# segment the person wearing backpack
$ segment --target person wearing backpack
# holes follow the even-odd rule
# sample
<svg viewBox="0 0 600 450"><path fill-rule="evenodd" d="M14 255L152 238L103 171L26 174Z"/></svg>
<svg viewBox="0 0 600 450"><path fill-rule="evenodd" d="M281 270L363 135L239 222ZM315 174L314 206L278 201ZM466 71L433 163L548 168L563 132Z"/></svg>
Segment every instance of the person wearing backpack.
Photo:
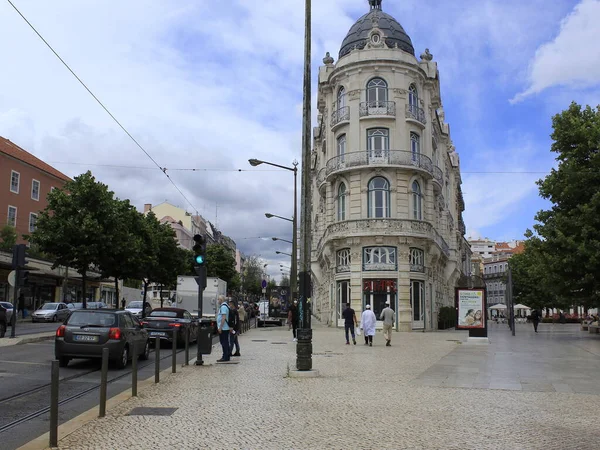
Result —
<svg viewBox="0 0 600 450"><path fill-rule="evenodd" d="M217 362L225 362L230 361L230 327L228 323L229 317L229 309L224 295L219 295L218 300L220 305L217 316L217 329L219 336L220 343L222 347L223 355Z"/></svg>
<svg viewBox="0 0 600 450"><path fill-rule="evenodd" d="M231 298L229 301L229 320L228 320L230 328L230 356L241 356L240 352L240 348L238 340L238 336L240 331L240 322L239 313L234 302ZM234 345L236 349L235 354L233 351Z"/></svg>

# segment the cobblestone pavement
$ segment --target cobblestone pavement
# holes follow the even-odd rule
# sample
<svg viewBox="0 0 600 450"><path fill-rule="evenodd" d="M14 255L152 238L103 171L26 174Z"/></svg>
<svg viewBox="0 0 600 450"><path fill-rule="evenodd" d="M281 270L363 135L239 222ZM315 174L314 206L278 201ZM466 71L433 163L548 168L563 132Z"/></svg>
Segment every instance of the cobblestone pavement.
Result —
<svg viewBox="0 0 600 450"><path fill-rule="evenodd" d="M162 448L185 449L578 449L599 449L600 396L563 392L537 392L422 384L423 374L440 363L448 362L454 357L467 361L488 360L477 351L468 358L461 354L466 347L466 332L394 333L391 347L384 347L381 332L377 333L373 347L365 347L360 337L356 346L344 344L343 331L316 325L313 341L313 367L321 373L318 378L296 378L287 376L295 367L295 345L286 329L272 328L254 330L240 337L241 353L240 364L213 364L221 353L217 351L204 359L210 365L203 367L189 366L142 391L138 398L129 400L109 411L106 418L94 420L60 441L60 449L143 449ZM135 407L169 407L178 409L170 416L128 415ZM551 352L553 339L544 337L536 349L543 354ZM530 339L524 332L509 345ZM576 368L586 356L569 360ZM600 350L600 340L595 339L590 348ZM600 352L586 357L598 361ZM581 365L581 372L590 370L590 365ZM496 351L503 345L497 338Z"/></svg>

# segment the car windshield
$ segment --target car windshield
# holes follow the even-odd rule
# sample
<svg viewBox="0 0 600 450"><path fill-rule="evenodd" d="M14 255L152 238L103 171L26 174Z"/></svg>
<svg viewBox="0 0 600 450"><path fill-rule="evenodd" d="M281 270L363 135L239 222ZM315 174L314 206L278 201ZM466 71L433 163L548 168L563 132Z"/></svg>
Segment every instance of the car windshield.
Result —
<svg viewBox="0 0 600 450"><path fill-rule="evenodd" d="M142 302L140 301L134 301L130 303L129 302L128 308L134 308L141 309L142 307Z"/></svg>
<svg viewBox="0 0 600 450"><path fill-rule="evenodd" d="M174 318L178 317L178 313L174 311L157 311L155 310L150 313L149 317L167 317Z"/></svg>
<svg viewBox="0 0 600 450"><path fill-rule="evenodd" d="M8 309L12 309L12 307L13 307L11 303L5 302L0 302L0 306L1 306Z"/></svg>
<svg viewBox="0 0 600 450"><path fill-rule="evenodd" d="M97 326L110 327L115 325L116 319L115 314L109 313L102 313L90 311L74 311L70 316L68 320L67 325L72 326Z"/></svg>
<svg viewBox="0 0 600 450"><path fill-rule="evenodd" d="M54 310L57 308L57 304L55 303L47 303L43 305L41 309L44 310Z"/></svg>

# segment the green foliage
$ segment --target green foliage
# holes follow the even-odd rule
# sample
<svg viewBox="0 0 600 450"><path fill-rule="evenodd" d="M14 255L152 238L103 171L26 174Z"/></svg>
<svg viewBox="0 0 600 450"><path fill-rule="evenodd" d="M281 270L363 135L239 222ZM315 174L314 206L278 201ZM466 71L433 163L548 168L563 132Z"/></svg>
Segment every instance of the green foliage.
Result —
<svg viewBox="0 0 600 450"><path fill-rule="evenodd" d="M290 285L290 279L287 275L283 275L281 278L280 286L284 286L289 287Z"/></svg>
<svg viewBox="0 0 600 450"><path fill-rule="evenodd" d="M3 226L0 230L0 250L8 252L12 252L13 246L16 245L17 239L17 234L15 228L7 224Z"/></svg>
<svg viewBox="0 0 600 450"><path fill-rule="evenodd" d="M218 244L207 246L206 254L207 276L212 277L218 277L227 282L229 290L232 290L231 286L231 282L237 273L235 266L236 266L236 261L230 250L223 246Z"/></svg>
<svg viewBox="0 0 600 450"><path fill-rule="evenodd" d="M250 256L245 261L242 286L244 292L253 295L262 295L262 290L261 284L264 276L264 263L256 256Z"/></svg>

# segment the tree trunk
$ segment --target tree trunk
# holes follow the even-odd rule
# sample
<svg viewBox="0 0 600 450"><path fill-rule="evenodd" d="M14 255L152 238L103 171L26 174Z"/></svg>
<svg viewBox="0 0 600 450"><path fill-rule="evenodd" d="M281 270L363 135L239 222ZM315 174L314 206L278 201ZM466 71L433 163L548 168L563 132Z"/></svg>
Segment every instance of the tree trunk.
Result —
<svg viewBox="0 0 600 450"><path fill-rule="evenodd" d="M160 294L159 292L160 298L160 304L162 309L163 305L163 286L161 283L160 288Z"/></svg>
<svg viewBox="0 0 600 450"><path fill-rule="evenodd" d="M82 274L82 289L83 305L83 309L87 309L87 291L86 293L87 286L87 282L86 284L87 278L87 274L85 270L84 270Z"/></svg>
<svg viewBox="0 0 600 450"><path fill-rule="evenodd" d="M145 280L143 280L144 289L143 294L142 314L142 318L146 318L145 311L145 307L147 295L147 291L149 282Z"/></svg>
<svg viewBox="0 0 600 450"><path fill-rule="evenodd" d="M115 304L116 309L119 309L120 302L119 299L119 286L118 279L119 278L115 277L115 298L116 306Z"/></svg>

